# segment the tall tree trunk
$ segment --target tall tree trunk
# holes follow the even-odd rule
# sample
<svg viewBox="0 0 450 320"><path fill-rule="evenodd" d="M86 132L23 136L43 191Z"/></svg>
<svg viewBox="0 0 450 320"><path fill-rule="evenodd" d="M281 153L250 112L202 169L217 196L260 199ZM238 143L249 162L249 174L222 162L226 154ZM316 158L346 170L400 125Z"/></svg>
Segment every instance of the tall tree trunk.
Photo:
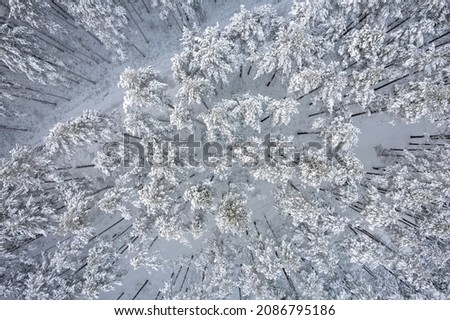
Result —
<svg viewBox="0 0 450 320"><path fill-rule="evenodd" d="M141 0L148 14L149 12L150 14L150 11L145 1L146 0Z"/></svg>
<svg viewBox="0 0 450 320"><path fill-rule="evenodd" d="M133 22L136 26L142 36L148 45L149 41L136 21L126 5L125 6L125 2L121 1L122 6L125 8L128 13L128 14Z"/></svg>
<svg viewBox="0 0 450 320"><path fill-rule="evenodd" d="M247 76L248 74L249 76L252 69L253 65L253 62L249 67L247 72Z"/></svg>
<svg viewBox="0 0 450 320"><path fill-rule="evenodd" d="M141 16L134 6L133 5L131 1L128 2L130 6L131 6L133 10L139 18L141 21L142 22L144 22L143 18Z"/></svg>
<svg viewBox="0 0 450 320"><path fill-rule="evenodd" d="M132 300L135 300L140 293L142 291L149 281L148 278L133 297Z"/></svg>
<svg viewBox="0 0 450 320"><path fill-rule="evenodd" d="M13 127L10 127L2 125L0 125L0 130L6 130L19 131L23 131L25 132L30 130L27 129Z"/></svg>
<svg viewBox="0 0 450 320"><path fill-rule="evenodd" d="M270 86L276 75L278 71L277 69L273 74L271 78L267 84L265 85L268 87Z"/></svg>
<svg viewBox="0 0 450 320"><path fill-rule="evenodd" d="M398 27L411 18L409 17L411 16L408 17L404 19L400 22L394 26L390 28L386 31L386 33L390 33L390 32Z"/></svg>
<svg viewBox="0 0 450 320"><path fill-rule="evenodd" d="M133 43L132 45L136 50L137 51L143 56L141 57L144 57L145 59L146 55Z"/></svg>

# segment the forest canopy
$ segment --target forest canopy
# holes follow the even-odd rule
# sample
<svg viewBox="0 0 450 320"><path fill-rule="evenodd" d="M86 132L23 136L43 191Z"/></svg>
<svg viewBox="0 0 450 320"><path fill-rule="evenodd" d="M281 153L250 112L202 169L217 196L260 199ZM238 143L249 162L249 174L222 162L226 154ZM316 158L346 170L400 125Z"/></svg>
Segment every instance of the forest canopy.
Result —
<svg viewBox="0 0 450 320"><path fill-rule="evenodd" d="M448 131L450 108L450 7L448 1L258 1L158 0L47 1L7 0L0 2L0 113L3 157L0 172L0 296L10 299L134 299L138 297L149 299L450 299L450 135Z"/></svg>

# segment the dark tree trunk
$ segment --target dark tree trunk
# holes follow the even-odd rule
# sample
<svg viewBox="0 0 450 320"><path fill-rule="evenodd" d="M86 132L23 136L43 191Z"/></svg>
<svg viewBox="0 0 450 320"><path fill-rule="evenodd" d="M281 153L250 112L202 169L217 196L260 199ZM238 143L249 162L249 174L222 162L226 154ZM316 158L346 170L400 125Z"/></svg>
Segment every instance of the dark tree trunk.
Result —
<svg viewBox="0 0 450 320"><path fill-rule="evenodd" d="M266 85L268 88L270 86L276 75L278 70L276 70L273 74L271 78L267 84Z"/></svg>
<svg viewBox="0 0 450 320"><path fill-rule="evenodd" d="M146 280L144 283L137 292L132 299L133 300L135 300L140 293L142 291L149 281L150 280Z"/></svg>

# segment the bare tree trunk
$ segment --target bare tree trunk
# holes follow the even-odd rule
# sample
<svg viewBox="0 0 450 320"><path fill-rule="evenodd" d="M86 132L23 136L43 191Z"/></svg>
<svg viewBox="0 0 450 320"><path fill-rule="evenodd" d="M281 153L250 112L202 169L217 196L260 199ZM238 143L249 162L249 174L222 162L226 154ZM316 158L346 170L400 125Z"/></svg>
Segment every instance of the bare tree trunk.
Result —
<svg viewBox="0 0 450 320"><path fill-rule="evenodd" d="M81 39L78 39L78 40L83 48L89 52L93 53L94 55L98 57L105 62L108 62L106 63L111 64L111 61L108 59L104 57L94 50L84 44ZM90 59L94 60L98 65L99 62L92 58Z"/></svg>
<svg viewBox="0 0 450 320"><path fill-rule="evenodd" d="M449 41L447 41L438 45L435 46L435 48L438 48L442 46L446 45L450 43L450 39Z"/></svg>
<svg viewBox="0 0 450 320"><path fill-rule="evenodd" d="M95 85L96 83L96 82L87 78L72 71L67 69L68 68L64 68L62 69L69 73L78 77L91 83Z"/></svg>
<svg viewBox="0 0 450 320"><path fill-rule="evenodd" d="M261 123L266 121L267 120L272 116L270 115L267 116L259 121L261 122Z"/></svg>
<svg viewBox="0 0 450 320"><path fill-rule="evenodd" d="M45 100L35 98L24 96L19 95L15 94L10 94L11 96L24 99L38 102L49 105L57 106L57 103Z"/></svg>
<svg viewBox="0 0 450 320"><path fill-rule="evenodd" d="M390 32L398 27L405 22L410 19L410 16L404 19L400 22L386 31L386 33L390 33Z"/></svg>
<svg viewBox="0 0 450 320"><path fill-rule="evenodd" d="M128 2L130 6L131 6L133 10L139 18L141 21L142 22L144 22L143 18L141 16L134 6L133 5L131 1Z"/></svg>
<svg viewBox="0 0 450 320"><path fill-rule="evenodd" d="M78 27L74 24L68 21L68 19L61 15L61 13L56 10L52 7L55 10L53 11L48 11L55 17L56 17L62 21L66 23L75 29L78 29Z"/></svg>
<svg viewBox="0 0 450 320"><path fill-rule="evenodd" d="M429 44L442 38L449 34L450 34L450 31L448 31L443 34L431 40L428 44Z"/></svg>
<svg viewBox="0 0 450 320"><path fill-rule="evenodd" d="M112 240L116 240L117 239L127 232L127 231L131 229L133 225L132 224L130 225L123 230L123 231L118 234L115 234L112 238Z"/></svg>
<svg viewBox="0 0 450 320"><path fill-rule="evenodd" d="M62 99L67 100L65 101L70 101L70 99L62 96L46 92L42 91L27 87L22 87L19 85L14 84L10 82L6 81L7 82L3 82L8 85L12 88L16 90L27 90L42 95L47 95Z"/></svg>
<svg viewBox="0 0 450 320"><path fill-rule="evenodd" d="M209 109L207 105L202 98L201 101L204 106L208 111Z"/></svg>
<svg viewBox="0 0 450 320"><path fill-rule="evenodd" d="M248 74L249 76L252 69L253 65L253 62L249 67L247 72L247 76Z"/></svg>
<svg viewBox="0 0 450 320"><path fill-rule="evenodd" d="M99 236L100 236L118 224L123 221L124 221L124 218L121 218L121 219L111 225L105 229L88 240L88 242L90 242L97 238Z"/></svg>
<svg viewBox="0 0 450 320"><path fill-rule="evenodd" d="M139 26L131 13L123 1L121 1L122 6L125 8L128 13L128 14L133 22L136 26L139 31L146 42L148 45L149 41L145 35L142 30Z"/></svg>
<svg viewBox="0 0 450 320"><path fill-rule="evenodd" d="M308 115L308 117L311 117L316 116L322 114L326 113L324 112L326 111L322 111Z"/></svg>
<svg viewBox="0 0 450 320"><path fill-rule="evenodd" d="M265 85L268 87L270 86L276 75L278 71L277 69L273 74L271 78L267 84Z"/></svg>
<svg viewBox="0 0 450 320"><path fill-rule="evenodd" d="M46 92L43 92L32 88L26 87L23 88L26 90L27 90L41 94L46 95L52 96L58 98L63 99L67 101L71 101L71 99L58 95Z"/></svg>
<svg viewBox="0 0 450 320"><path fill-rule="evenodd" d="M149 281L150 280L146 280L144 283L137 292L132 299L133 300L135 300L140 293L142 291Z"/></svg>
<svg viewBox="0 0 450 320"><path fill-rule="evenodd" d="M194 255L192 255L188 265L182 281L180 288L180 292L181 292L186 280L188 272L189 272L190 266L194 257Z"/></svg>
<svg viewBox="0 0 450 320"><path fill-rule="evenodd" d="M319 134L322 132L297 132L298 135L302 135L315 134Z"/></svg>
<svg viewBox="0 0 450 320"><path fill-rule="evenodd" d="M339 38L339 40L341 39L348 33L356 27L356 26L367 18L367 16L371 14L371 12L365 13L367 14L361 13L361 14L358 18L358 22L356 22L352 27L353 22L348 25L345 31ZM360 17L362 18L359 18Z"/></svg>
<svg viewBox="0 0 450 320"><path fill-rule="evenodd" d="M136 50L137 51L145 58L147 56L133 43L132 45Z"/></svg>
<svg viewBox="0 0 450 320"><path fill-rule="evenodd" d="M70 19L74 21L76 20L63 8L63 7L53 0L50 2L59 9L58 10L64 15L67 16L66 19Z"/></svg>
<svg viewBox="0 0 450 320"><path fill-rule="evenodd" d="M411 74L407 74L403 76L393 80L385 84L374 88L374 91L377 91L387 86L403 79L409 76Z"/></svg>
<svg viewBox="0 0 450 320"><path fill-rule="evenodd" d="M175 21L177 25L181 32L183 32L183 29L173 13L172 11L171 14L172 17Z"/></svg>
<svg viewBox="0 0 450 320"><path fill-rule="evenodd" d="M13 127L9 127L1 125L0 126L0 130L5 130L20 131L25 131L23 132L29 131L28 129L18 128Z"/></svg>
<svg viewBox="0 0 450 320"><path fill-rule="evenodd" d="M146 0L141 0L148 14L149 12L150 14L150 11L145 1Z"/></svg>
<svg viewBox="0 0 450 320"><path fill-rule="evenodd" d="M57 49L59 51L67 54L81 61L90 65L91 65L91 61L87 61L77 56L72 52L69 49L69 52L63 49L59 46L46 40L42 37L37 34L33 35L48 45L53 47ZM52 37L51 39L56 42Z"/></svg>

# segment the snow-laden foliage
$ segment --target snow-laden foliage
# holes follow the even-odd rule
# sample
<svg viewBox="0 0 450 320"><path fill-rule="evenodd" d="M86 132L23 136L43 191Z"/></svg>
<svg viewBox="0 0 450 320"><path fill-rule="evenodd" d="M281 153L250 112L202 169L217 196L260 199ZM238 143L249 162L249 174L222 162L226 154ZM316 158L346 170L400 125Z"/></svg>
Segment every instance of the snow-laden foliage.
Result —
<svg viewBox="0 0 450 320"><path fill-rule="evenodd" d="M219 205L216 215L216 219L218 228L223 232L230 232L235 234L239 234L243 233L246 229L248 224L249 214L244 207L245 203L245 199L238 195L234 194L228 194L222 201Z"/></svg>
<svg viewBox="0 0 450 320"><path fill-rule="evenodd" d="M214 85L222 85L228 83L228 76L237 70L240 57L235 44L227 37L222 34L218 25L213 27L209 27L202 33L197 29L190 30L185 28L181 39L183 47L182 53L176 55L172 59L173 63L172 68L176 79L184 81L188 79L197 77L206 80Z"/></svg>
<svg viewBox="0 0 450 320"><path fill-rule="evenodd" d="M45 1L41 1L37 2L32 0L9 0L9 13L11 17L17 20L25 21L29 24L34 28L39 29L44 29L54 33L62 29L62 27L49 13L51 7L49 3Z"/></svg>
<svg viewBox="0 0 450 320"><path fill-rule="evenodd" d="M118 60L125 60L126 54L123 44L125 37L123 30L127 24L126 12L124 8L115 4L113 0L93 1L86 0L68 1L65 0L60 2L67 6L69 12L75 19L75 21L91 32L108 48L114 49Z"/></svg>
<svg viewBox="0 0 450 320"><path fill-rule="evenodd" d="M85 296L89 299L97 298L100 293L113 290L116 285L120 284L121 272L118 263L119 255L112 244L99 238L99 241L89 250L86 263L86 270L83 276L84 286L82 293Z"/></svg>
<svg viewBox="0 0 450 320"><path fill-rule="evenodd" d="M450 295L450 194L448 130L449 98L449 4L444 1L413 2L359 1L294 1L289 9L287 0L252 8L236 7L229 22L201 24L215 10L230 9L234 3L193 0L115 1L10 1L5 7L7 18L2 19L0 57L2 61L1 90L1 112L11 117L14 104L24 99L58 108L51 98L63 99L73 108L83 97L65 98L65 94L84 81L91 83L83 88L93 104L81 115L70 109L70 119L54 125L43 143L32 138L33 147L16 146L2 162L0 173L0 293L5 298L36 299L126 298L177 299L449 299ZM17 71L40 83L65 84L64 93L29 84ZM123 89L123 107L108 113L119 105L103 99L122 95L122 90L106 92L112 82ZM2 132L28 134L17 126L1 125ZM169 34L167 38L155 39L160 29ZM97 82L93 80L106 65L108 69ZM121 65L109 64L114 57L122 59ZM180 46L170 42L172 35L180 40ZM131 60L125 61L125 43ZM108 106L96 106L97 101L107 102Z"/></svg>
<svg viewBox="0 0 450 320"><path fill-rule="evenodd" d="M147 67L134 70L128 67L121 75L119 83L119 87L120 87L126 90L124 100L124 108L125 112L131 112L131 108L135 107L146 108L152 107L159 108L163 107L164 101L164 93L167 88L167 84L163 80L161 75L151 67Z"/></svg>
<svg viewBox="0 0 450 320"><path fill-rule="evenodd" d="M75 146L85 143L91 143L106 140L111 134L111 129L113 129L113 121L110 117L91 110L86 110L81 117L74 118L65 123L60 123L53 128L46 140L45 148L52 154L73 152Z"/></svg>
<svg viewBox="0 0 450 320"><path fill-rule="evenodd" d="M398 94L393 100L389 108L394 113L398 114L408 122L416 122L425 117L431 119L441 119L448 115L450 110L449 98L450 96L450 90L448 86L442 85L430 84L430 81L422 81L414 83L410 83L410 87Z"/></svg>
<svg viewBox="0 0 450 320"><path fill-rule="evenodd" d="M50 61L46 56L42 49L31 39L31 30L24 26L12 27L3 23L0 27L0 36L1 40L0 53L0 59L8 68L14 72L22 72L31 80L45 84L54 84L63 82L65 80L58 71L58 67L63 66L62 62L57 60Z"/></svg>
<svg viewBox="0 0 450 320"><path fill-rule="evenodd" d="M206 210L211 209L212 199L213 194L210 186L206 184L199 185L193 186L186 190L184 196L185 200L190 201L191 205L193 209Z"/></svg>
<svg viewBox="0 0 450 320"><path fill-rule="evenodd" d="M236 13L230 20L230 24L224 29L232 41L239 43L239 49L248 57L247 59L252 62L257 59L257 54L265 44L267 40L272 39L281 21L281 20L276 14L276 10L269 5L265 5L258 7L251 11L245 8L245 6L241 5L240 12Z"/></svg>
<svg viewBox="0 0 450 320"><path fill-rule="evenodd" d="M148 2L150 2L152 7L160 10L159 15L162 20L165 20L171 17L175 19L179 19L184 25L189 24L189 21L200 22L204 19L204 13L202 5L203 0L189 0L185 1L181 0L152 0ZM181 23L176 20L179 25Z"/></svg>

